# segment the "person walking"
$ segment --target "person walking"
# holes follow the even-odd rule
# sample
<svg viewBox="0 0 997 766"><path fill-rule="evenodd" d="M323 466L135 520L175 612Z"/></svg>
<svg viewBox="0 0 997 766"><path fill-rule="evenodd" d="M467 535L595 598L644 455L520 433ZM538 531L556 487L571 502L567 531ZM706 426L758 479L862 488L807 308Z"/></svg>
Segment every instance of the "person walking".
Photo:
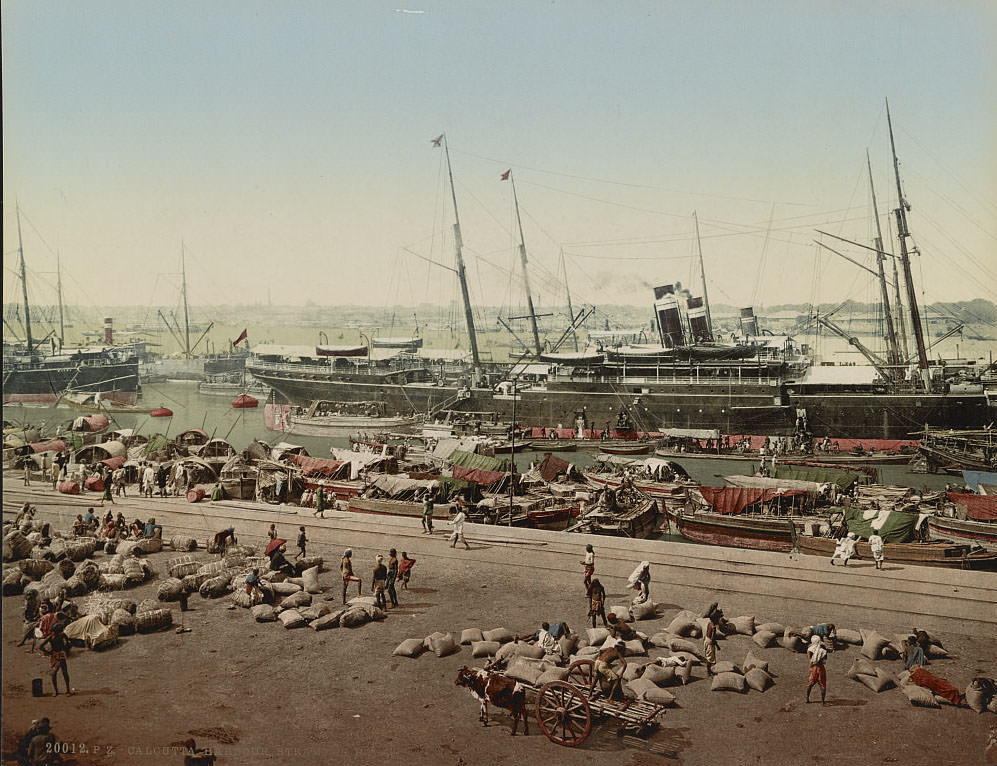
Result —
<svg viewBox="0 0 997 766"><path fill-rule="evenodd" d="M143 472L143 493L145 497L150 498L153 496L153 489L155 482L155 477L156 473L151 463L146 463Z"/></svg>
<svg viewBox="0 0 997 766"><path fill-rule="evenodd" d="M455 548L458 540L463 542L467 550L471 549L464 535L464 527L466 520L466 516L462 505L458 505L457 514L448 522L453 528L453 532L450 537L450 547Z"/></svg>
<svg viewBox="0 0 997 766"><path fill-rule="evenodd" d="M30 486L31 473L30 466L32 462L31 458L25 456L23 467L23 486Z"/></svg>
<svg viewBox="0 0 997 766"><path fill-rule="evenodd" d="M387 572L387 568L384 564L384 558L382 554L377 554L375 558L375 565L372 576L372 582L376 605L382 609L387 609L385 593L386 589Z"/></svg>
<svg viewBox="0 0 997 766"><path fill-rule="evenodd" d="M606 592L604 587L597 578L592 580L588 590L589 606L588 615L591 619L592 627L596 628L596 616L601 617L603 626L609 628L605 611Z"/></svg>
<svg viewBox="0 0 997 766"><path fill-rule="evenodd" d="M868 541L873 557L876 570L882 570L884 561L884 551L885 543L878 530L873 530L873 534L869 537Z"/></svg>
<svg viewBox="0 0 997 766"><path fill-rule="evenodd" d="M716 663L717 659L717 642L716 638L717 628L717 621L716 612L712 612L708 617L703 636L704 656L709 676L714 674L713 667Z"/></svg>
<svg viewBox="0 0 997 766"><path fill-rule="evenodd" d="M592 544L587 544L585 549L586 551L583 558L580 562L584 568L584 577L583 581L587 595L591 587L593 574L595 570L594 563L594 549Z"/></svg>
<svg viewBox="0 0 997 766"><path fill-rule="evenodd" d="M408 557L407 552L403 551L401 559L399 563L398 570L402 585L402 590L408 590L408 585L410 581L412 568L417 561L413 558Z"/></svg>
<svg viewBox="0 0 997 766"><path fill-rule="evenodd" d="M296 543L298 548L298 552L295 557L296 560L306 557L306 545L308 541L306 535L306 531L304 526L300 525Z"/></svg>
<svg viewBox="0 0 997 766"><path fill-rule="evenodd" d="M628 585L639 593L634 598L632 602L634 605L647 602L649 598L649 585L651 576L649 570L650 562L646 561L642 561L628 579Z"/></svg>
<svg viewBox="0 0 997 766"><path fill-rule="evenodd" d="M398 576L399 566L396 549L392 548L389 551L389 556L387 568L386 591L392 607L399 607L395 585Z"/></svg>
<svg viewBox="0 0 997 766"><path fill-rule="evenodd" d="M50 468L50 476L53 492L58 490L59 479L61 474L61 465L58 458L54 459Z"/></svg>
<svg viewBox="0 0 997 766"><path fill-rule="evenodd" d="M809 669L808 684L806 694L806 702L809 703L812 689L816 684L821 686L821 704L826 705L826 697L827 683L825 663L828 655L827 651L824 647L820 636L814 634L811 638L807 652L809 663Z"/></svg>
<svg viewBox="0 0 997 766"><path fill-rule="evenodd" d="M352 550L347 548L344 553L341 563L341 571L343 579L342 599L344 604L346 604L347 589L350 582L356 582L358 585L358 597L362 593L362 584L361 579L354 574L352 564Z"/></svg>
<svg viewBox="0 0 997 766"><path fill-rule="evenodd" d="M856 536L854 532L849 532L846 537L842 538L838 543L832 556L830 562L833 567L836 560L840 560L843 566L847 566L848 561L855 555Z"/></svg>
<svg viewBox="0 0 997 766"><path fill-rule="evenodd" d="M316 491L315 496L316 509L313 515L319 517L324 518L324 495L323 486L319 484Z"/></svg>
<svg viewBox="0 0 997 766"><path fill-rule="evenodd" d="M424 530L424 534L433 534L433 511L434 505L431 497L427 496L424 502L422 518L422 525Z"/></svg>
<svg viewBox="0 0 997 766"><path fill-rule="evenodd" d="M59 695L57 679L60 669L65 682L67 696L71 696L75 693L70 684L67 661L70 647L70 642L64 633L64 627L62 623L56 622L53 626L52 633L44 640L40 646L41 651L49 657L53 685L56 695Z"/></svg>
<svg viewBox="0 0 997 766"><path fill-rule="evenodd" d="M103 493L101 501L102 507L106 501L110 501L111 504L116 504L113 498L111 477L109 475L105 475L103 479Z"/></svg>

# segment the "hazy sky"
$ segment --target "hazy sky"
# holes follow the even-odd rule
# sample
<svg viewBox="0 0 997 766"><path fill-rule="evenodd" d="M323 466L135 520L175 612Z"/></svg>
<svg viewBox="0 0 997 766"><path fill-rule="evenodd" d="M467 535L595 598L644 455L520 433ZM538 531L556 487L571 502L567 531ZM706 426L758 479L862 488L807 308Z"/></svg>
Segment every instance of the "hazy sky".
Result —
<svg viewBox="0 0 997 766"><path fill-rule="evenodd" d="M447 132L472 293L476 302L512 306L521 302L511 188L499 173L513 168L538 304L563 302L563 288L555 277L563 250L574 302L650 304L652 285L691 280L697 210L711 299L737 305L878 298L864 271L813 245L816 228L868 243L874 235L864 152L870 151L885 237L897 248L889 211L897 205L883 99L889 97L913 235L922 252L913 272L928 301L997 295L997 4L983 0L891 2L483 2L427 0L170 2L5 0L3 10L4 301L17 299L15 201L19 203L34 300L50 301L56 252L62 256L67 301L96 304L173 304L183 242L193 303L409 304L455 297L453 275L409 253L453 264L452 207L435 136ZM868 251L826 240L837 249L872 266Z"/></svg>

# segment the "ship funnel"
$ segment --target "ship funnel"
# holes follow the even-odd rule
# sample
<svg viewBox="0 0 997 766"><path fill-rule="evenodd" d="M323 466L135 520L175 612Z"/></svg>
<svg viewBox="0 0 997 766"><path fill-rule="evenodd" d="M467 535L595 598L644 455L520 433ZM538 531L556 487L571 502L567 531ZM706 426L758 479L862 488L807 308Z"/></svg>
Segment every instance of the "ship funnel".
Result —
<svg viewBox="0 0 997 766"><path fill-rule="evenodd" d="M687 301L688 316L693 340L697 343L708 343L713 342L713 338L709 328L706 316L706 311L703 298L689 297Z"/></svg>
<svg viewBox="0 0 997 766"><path fill-rule="evenodd" d="M655 302L655 313L658 320L659 334L663 346L670 347L680 346L684 344L684 339L681 319L679 311L678 303L673 284L654 288Z"/></svg>
<svg viewBox="0 0 997 766"><path fill-rule="evenodd" d="M104 343L109 346L113 344L113 325L112 318L104 318Z"/></svg>
<svg viewBox="0 0 997 766"><path fill-rule="evenodd" d="M742 332L745 336L749 337L758 335L758 327L756 318L751 307L747 307L740 310L740 324Z"/></svg>

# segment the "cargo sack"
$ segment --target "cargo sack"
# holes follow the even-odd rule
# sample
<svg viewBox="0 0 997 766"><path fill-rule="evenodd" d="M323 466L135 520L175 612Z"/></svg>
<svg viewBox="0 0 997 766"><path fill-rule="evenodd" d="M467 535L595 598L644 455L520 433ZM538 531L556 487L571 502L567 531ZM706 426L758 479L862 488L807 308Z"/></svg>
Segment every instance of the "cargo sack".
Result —
<svg viewBox="0 0 997 766"><path fill-rule="evenodd" d="M769 648L776 637L776 634L770 631L763 630L761 631L756 631L752 638L753 642L761 648Z"/></svg>
<svg viewBox="0 0 997 766"><path fill-rule="evenodd" d="M340 626L352 628L364 625L369 619L367 612L362 606L356 606L350 608L341 615L339 622Z"/></svg>
<svg viewBox="0 0 997 766"><path fill-rule="evenodd" d="M629 662L628 663L622 677L624 681L632 681L642 676L644 669L651 660L637 660Z"/></svg>
<svg viewBox="0 0 997 766"><path fill-rule="evenodd" d="M594 659L600 652L600 648L593 646L581 647L570 659L570 662L582 659Z"/></svg>
<svg viewBox="0 0 997 766"><path fill-rule="evenodd" d="M693 660L690 658L684 666L679 666L675 668L675 677L679 679L682 683L684 685L688 684L692 678L692 670Z"/></svg>
<svg viewBox="0 0 997 766"><path fill-rule="evenodd" d="M422 639L415 638L411 638L403 641L398 645L392 653L392 656L400 656L412 658L419 656L424 650Z"/></svg>
<svg viewBox="0 0 997 766"><path fill-rule="evenodd" d="M146 554L156 553L162 551L163 545L162 539L159 537L152 537L150 538L144 538L138 541L137 540L136 548Z"/></svg>
<svg viewBox="0 0 997 766"><path fill-rule="evenodd" d="M676 666L663 667L653 663L645 666L642 677L647 680L659 686L665 686L674 682L676 678Z"/></svg>
<svg viewBox="0 0 997 766"><path fill-rule="evenodd" d="M442 636L432 638L429 648L439 657L443 657L453 653L459 650L459 646L455 641L451 633L447 633Z"/></svg>
<svg viewBox="0 0 997 766"><path fill-rule="evenodd" d="M312 598L309 594L302 591L298 591L282 599L280 606L284 609L296 609L302 607L311 606Z"/></svg>
<svg viewBox="0 0 997 766"><path fill-rule="evenodd" d="M562 656L565 657L569 656L576 648L578 641L578 636L572 633L572 634L566 636L562 636L558 641L559 648Z"/></svg>
<svg viewBox="0 0 997 766"><path fill-rule="evenodd" d="M760 625L756 625L755 630L756 633L765 631L780 635L785 634L786 627L780 623L774 622L767 622Z"/></svg>
<svg viewBox="0 0 997 766"><path fill-rule="evenodd" d="M752 614L733 618L727 622L734 627L736 634L752 636L755 631L755 618Z"/></svg>
<svg viewBox="0 0 997 766"><path fill-rule="evenodd" d="M332 608L325 604L320 604L318 605L314 605L299 610L303 617L310 622L326 615L332 612Z"/></svg>
<svg viewBox="0 0 997 766"><path fill-rule="evenodd" d="M934 644L930 644L925 652L927 659L944 659L949 657L949 653L946 650L939 646Z"/></svg>
<svg viewBox="0 0 997 766"><path fill-rule="evenodd" d="M518 642L507 642L509 643L502 644L495 655L497 661L509 661L518 655L517 650L519 646Z"/></svg>
<svg viewBox="0 0 997 766"><path fill-rule="evenodd" d="M746 682L744 676L731 672L726 673L720 673L714 676L711 688L712 691L730 691L745 692Z"/></svg>
<svg viewBox="0 0 997 766"><path fill-rule="evenodd" d="M285 628L286 629L292 629L305 625L305 620L296 609L288 609L278 613L278 618Z"/></svg>
<svg viewBox="0 0 997 766"><path fill-rule="evenodd" d="M495 656L502 645L496 641L486 641L482 641L472 642L471 649L473 658L482 658Z"/></svg>
<svg viewBox="0 0 997 766"><path fill-rule="evenodd" d="M270 585L277 596L289 596L301 591L301 587L288 582L275 582Z"/></svg>
<svg viewBox="0 0 997 766"><path fill-rule="evenodd" d="M319 572L323 571L323 556L312 556L310 557L304 557L294 562L297 570L303 574L305 570L317 567Z"/></svg>
<svg viewBox="0 0 997 766"><path fill-rule="evenodd" d="M181 577L184 589L191 593L199 590L201 586L205 581L209 580L213 576L202 573L195 573Z"/></svg>
<svg viewBox="0 0 997 766"><path fill-rule="evenodd" d="M745 674L751 669L756 667L766 672L768 672L769 663L756 657L749 651L744 660L742 666Z"/></svg>
<svg viewBox="0 0 997 766"><path fill-rule="evenodd" d="M65 558L59 562L55 568L63 579L67 579L73 575L76 570L76 566L73 561L67 558Z"/></svg>
<svg viewBox="0 0 997 766"><path fill-rule="evenodd" d="M310 627L315 630L322 630L339 627L341 615L345 612L342 610L337 610L314 620L310 622Z"/></svg>
<svg viewBox="0 0 997 766"><path fill-rule="evenodd" d="M649 600L642 603L633 605L630 610L634 620L657 619L657 605Z"/></svg>
<svg viewBox="0 0 997 766"><path fill-rule="evenodd" d="M745 683L751 689L756 691L763 692L774 683L771 676L764 670L759 667L753 667L744 674Z"/></svg>
<svg viewBox="0 0 997 766"><path fill-rule="evenodd" d="M932 708L940 708L940 704L931 691L923 687L913 684L908 683L901 686L901 690L905 695L913 706Z"/></svg>
<svg viewBox="0 0 997 766"><path fill-rule="evenodd" d="M99 581L100 571L96 563L92 561L86 561L77 568L75 575L81 580L88 590L92 590L96 588Z"/></svg>
<svg viewBox="0 0 997 766"><path fill-rule="evenodd" d="M147 598L139 602L136 607L136 614L163 609L162 605L155 599Z"/></svg>
<svg viewBox="0 0 997 766"><path fill-rule="evenodd" d="M97 539L90 537L81 537L66 543L66 555L70 560L78 562L82 561L92 555L97 547Z"/></svg>
<svg viewBox="0 0 997 766"><path fill-rule="evenodd" d="M170 559L167 561L167 570L171 577L182 579L185 576L196 573L200 569L201 564L195 561L192 556L182 556Z"/></svg>
<svg viewBox="0 0 997 766"><path fill-rule="evenodd" d="M505 673L506 677L534 685L536 685L539 678L543 672L540 664L521 657L515 657L509 664Z"/></svg>
<svg viewBox="0 0 997 766"><path fill-rule="evenodd" d="M890 689L895 688L897 684L894 675L881 668L876 668L875 675L859 674L856 679L857 680L871 690L877 693Z"/></svg>
<svg viewBox="0 0 997 766"><path fill-rule="evenodd" d="M200 574L206 574L210 576L218 575L227 568L225 562L220 560L221 561L215 561L204 563L196 572Z"/></svg>
<svg viewBox="0 0 997 766"><path fill-rule="evenodd" d="M127 587L128 581L124 574L101 574L98 584L99 589L104 590L121 590Z"/></svg>
<svg viewBox="0 0 997 766"><path fill-rule="evenodd" d="M849 679L858 680L856 676L863 675L876 675L876 668L867 659L860 657L855 659L846 675Z"/></svg>
<svg viewBox="0 0 997 766"><path fill-rule="evenodd" d="M20 531L14 530L3 537L4 549L4 560L16 560L28 557L30 555L33 545Z"/></svg>
<svg viewBox="0 0 997 766"><path fill-rule="evenodd" d="M697 624L697 618L690 612L680 612L669 624L665 631L676 636L683 636L696 637L701 634Z"/></svg>
<svg viewBox="0 0 997 766"><path fill-rule="evenodd" d="M993 681L989 679L979 677L973 679L967 687L964 693L965 700L969 708L975 712L982 713L986 710L988 702L993 695Z"/></svg>
<svg viewBox="0 0 997 766"><path fill-rule="evenodd" d="M609 636L609 630L603 627L598 628L590 628L586 630L586 635L590 646L601 645ZM486 640L490 640L487 633L485 635Z"/></svg>
<svg viewBox="0 0 997 766"><path fill-rule="evenodd" d="M672 638L669 642L668 648L673 652L684 652L689 654L701 661L705 660L701 648L691 641L678 638Z"/></svg>
<svg viewBox="0 0 997 766"><path fill-rule="evenodd" d="M55 565L50 561L41 559L27 558L17 562L17 566L20 572L34 579L39 579L53 569Z"/></svg>
<svg viewBox="0 0 997 766"><path fill-rule="evenodd" d="M568 676L568 668L563 668L554 667L546 670L538 677L537 684L542 686L542 685L556 681L566 681Z"/></svg>
<svg viewBox="0 0 997 766"><path fill-rule="evenodd" d="M859 631L850 629L836 628L836 637L838 641L851 645L858 645L862 644L862 637Z"/></svg>
<svg viewBox="0 0 997 766"><path fill-rule="evenodd" d="M183 589L183 584L181 580L176 578L169 578L161 582L157 590L157 599L160 601L169 602L179 600Z"/></svg>
<svg viewBox="0 0 997 766"><path fill-rule="evenodd" d="M482 636L485 641L496 641L500 643L506 643L513 640L516 636L508 628L502 627L487 631L483 631Z"/></svg>
<svg viewBox="0 0 997 766"><path fill-rule="evenodd" d="M19 569L10 569L3 573L2 595L5 596L19 595L23 591L26 578Z"/></svg>
<svg viewBox="0 0 997 766"><path fill-rule="evenodd" d="M321 592L318 581L319 569L318 565L302 571L302 577L304 590L309 594L317 594Z"/></svg>
<svg viewBox="0 0 997 766"><path fill-rule="evenodd" d="M799 637L794 635L795 636L784 636L779 638L778 641L779 645L788 650L794 652L800 652L804 651L804 647L803 643Z"/></svg>
<svg viewBox="0 0 997 766"><path fill-rule="evenodd" d="M649 640L652 646L660 648L667 648L669 640L675 636L667 632L662 631L654 634Z"/></svg>
<svg viewBox="0 0 997 766"><path fill-rule="evenodd" d="M481 630L477 628L469 628L462 631L460 640L460 644L465 645L483 641L484 639Z"/></svg>
<svg viewBox="0 0 997 766"><path fill-rule="evenodd" d="M863 641L862 645L861 654L871 660L875 660L879 658L884 647L888 646L889 640L884 636L875 631L867 631L863 630L861 633Z"/></svg>
<svg viewBox="0 0 997 766"><path fill-rule="evenodd" d="M716 674L727 672L737 673L740 674L740 671L734 663L727 661L721 661L714 664L712 670Z"/></svg>
<svg viewBox="0 0 997 766"><path fill-rule="evenodd" d="M136 540L124 540L119 542L118 547L118 554L124 557L133 556L142 552Z"/></svg>
<svg viewBox="0 0 997 766"><path fill-rule="evenodd" d="M135 616L135 629L140 633L148 633L167 628L172 625L172 612L168 609L157 609L149 611L141 612Z"/></svg>
<svg viewBox="0 0 997 766"><path fill-rule="evenodd" d="M624 656L647 656L647 651L642 641L638 639L633 639L626 642Z"/></svg>
<svg viewBox="0 0 997 766"><path fill-rule="evenodd" d="M369 621L384 620L388 614L375 604L363 602L361 603L351 604L350 608L361 609L365 612Z"/></svg>
<svg viewBox="0 0 997 766"><path fill-rule="evenodd" d="M636 699L643 700L656 704L663 705L671 705L675 700L675 696L666 690L660 688L652 682L644 678L638 678L630 681L625 685L629 688L630 692Z"/></svg>
<svg viewBox="0 0 997 766"><path fill-rule="evenodd" d="M233 593L230 600L235 606L243 608L248 608L253 605L251 596L244 590L239 590Z"/></svg>
<svg viewBox="0 0 997 766"><path fill-rule="evenodd" d="M188 552L196 550L198 546L196 538L184 535L176 535L171 537L169 542L172 549L176 551L181 551Z"/></svg>
<svg viewBox="0 0 997 766"><path fill-rule="evenodd" d="M203 598L218 598L228 593L229 589L230 577L221 574L220 576L209 578L202 583L198 591Z"/></svg>
<svg viewBox="0 0 997 766"><path fill-rule="evenodd" d="M271 622L276 620L276 616L273 607L267 604L259 604L251 608L251 616L258 622Z"/></svg>
<svg viewBox="0 0 997 766"><path fill-rule="evenodd" d="M123 570L125 578L129 583L137 584L145 581L145 571L138 560L132 557L128 557L123 563Z"/></svg>
<svg viewBox="0 0 997 766"><path fill-rule="evenodd" d="M114 609L110 618L110 624L117 626L119 635L131 635L135 630L135 619L131 613L124 609Z"/></svg>

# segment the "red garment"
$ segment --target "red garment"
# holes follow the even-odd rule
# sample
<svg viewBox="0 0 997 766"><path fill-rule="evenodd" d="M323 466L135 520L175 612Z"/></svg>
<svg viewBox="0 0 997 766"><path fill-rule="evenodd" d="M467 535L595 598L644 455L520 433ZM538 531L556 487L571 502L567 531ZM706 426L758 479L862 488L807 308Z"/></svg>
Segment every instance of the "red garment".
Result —
<svg viewBox="0 0 997 766"><path fill-rule="evenodd" d="M952 704L958 706L961 700L961 696L958 690L948 682L919 667L914 670L910 676L910 682L914 684L928 689L934 693L950 702Z"/></svg>
<svg viewBox="0 0 997 766"><path fill-rule="evenodd" d="M826 674L826 669L824 665L814 665L810 667L808 681L808 686L812 686L818 683L825 691L827 687Z"/></svg>
<svg viewBox="0 0 997 766"><path fill-rule="evenodd" d="M399 562L398 569L399 575L404 574L410 571L412 567L416 562L416 560L411 558L402 558Z"/></svg>
<svg viewBox="0 0 997 766"><path fill-rule="evenodd" d="M39 628L42 634L42 638L47 638L52 634L54 626L57 620L57 614L50 612L41 617L39 624Z"/></svg>

